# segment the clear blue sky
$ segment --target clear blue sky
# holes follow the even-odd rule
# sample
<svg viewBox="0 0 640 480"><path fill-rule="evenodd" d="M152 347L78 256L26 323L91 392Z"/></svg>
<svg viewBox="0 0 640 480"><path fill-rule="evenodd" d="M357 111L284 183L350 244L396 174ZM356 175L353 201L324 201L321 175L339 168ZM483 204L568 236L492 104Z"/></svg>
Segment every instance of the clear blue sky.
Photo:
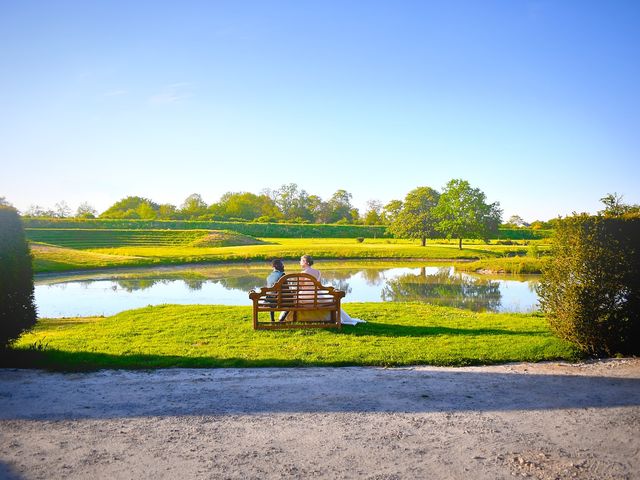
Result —
<svg viewBox="0 0 640 480"><path fill-rule="evenodd" d="M179 205L190 193L200 193L209 204L228 191L258 191L291 182L327 200L336 189L347 189L361 210L368 199L399 199L416 186L442 187L451 178L462 178L484 191L489 201L500 201L506 219L515 213L530 221L602 208L598 199L610 192L621 193L627 203L640 203L640 1L532 0L314 1L117 1L53 1L3 0L0 6L0 193L21 210L34 203L49 208L62 199L74 209L85 200L101 211L128 194Z"/></svg>

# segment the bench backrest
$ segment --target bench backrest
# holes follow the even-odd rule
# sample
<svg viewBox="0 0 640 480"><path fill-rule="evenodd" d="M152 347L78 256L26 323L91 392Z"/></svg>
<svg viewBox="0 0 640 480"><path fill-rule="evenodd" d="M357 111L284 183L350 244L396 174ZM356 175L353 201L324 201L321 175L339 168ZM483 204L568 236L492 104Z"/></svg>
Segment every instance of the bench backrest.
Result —
<svg viewBox="0 0 640 480"><path fill-rule="evenodd" d="M251 292L250 298L256 300L259 307L274 308L280 307L286 309L290 308L303 309L325 309L334 307L337 305L340 298L344 297L344 292L335 289L331 286L323 286L311 275L304 273L295 273L282 276L273 287L262 287L260 292Z"/></svg>

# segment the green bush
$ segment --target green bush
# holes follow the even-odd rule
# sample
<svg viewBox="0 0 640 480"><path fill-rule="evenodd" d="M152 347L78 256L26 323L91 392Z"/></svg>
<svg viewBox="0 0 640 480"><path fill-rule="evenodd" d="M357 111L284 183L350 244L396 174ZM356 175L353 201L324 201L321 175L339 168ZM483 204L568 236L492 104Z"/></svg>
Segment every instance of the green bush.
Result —
<svg viewBox="0 0 640 480"><path fill-rule="evenodd" d="M543 270L543 278L538 288L541 306L547 317L551 328L558 336L574 343L586 353L594 355L640 354L640 219L595 217L584 214L571 216L558 222L552 246L552 257Z"/></svg>
<svg viewBox="0 0 640 480"><path fill-rule="evenodd" d="M23 332L32 327L36 321L36 313L33 296L34 288L33 282L32 261L21 220L16 210L10 207L0 206L0 349L4 349Z"/></svg>

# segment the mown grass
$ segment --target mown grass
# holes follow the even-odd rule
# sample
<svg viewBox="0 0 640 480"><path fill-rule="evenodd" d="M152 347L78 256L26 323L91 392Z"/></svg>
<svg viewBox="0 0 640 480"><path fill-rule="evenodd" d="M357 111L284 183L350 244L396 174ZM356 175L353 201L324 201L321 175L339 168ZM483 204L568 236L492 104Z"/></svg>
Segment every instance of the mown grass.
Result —
<svg viewBox="0 0 640 480"><path fill-rule="evenodd" d="M37 229L26 229L27 240L61 247L77 249L130 247L165 247L188 246L198 247L205 246L213 247L258 244L263 243L254 238L234 232L218 230L150 230L111 229Z"/></svg>
<svg viewBox="0 0 640 480"><path fill-rule="evenodd" d="M196 247L188 245L162 246L149 247L143 246L132 246L113 248L95 248L84 250L69 249L35 245L33 249L34 259L34 269L36 273L128 266L171 265L197 263L218 263L248 261L265 261L277 257L289 260L296 260L303 254L309 254L318 259L360 259L365 260L388 259L405 260L409 259L432 260L474 260L526 254L526 247L517 245L511 246L478 244L470 245L461 250L452 244L429 244L423 248L418 242L406 240L368 239L361 243L353 239L300 239L264 238L264 244L216 247Z"/></svg>
<svg viewBox="0 0 640 480"><path fill-rule="evenodd" d="M533 274L540 274L545 265L549 257L530 257L518 256L513 257L487 258L462 264L456 265L456 269L471 272L483 271L493 273Z"/></svg>
<svg viewBox="0 0 640 480"><path fill-rule="evenodd" d="M253 331L251 320L251 309L247 307L193 305L189 306L166 305L127 311L107 318L41 319L33 331L22 336L14 346L14 353L23 353L30 361L29 366L63 369L198 367L334 366L468 365L578 358L578 353L567 343L552 336L543 317L535 314L502 314L480 313L416 303L356 303L345 305L351 314L369 322L354 327L346 326L341 330Z"/></svg>

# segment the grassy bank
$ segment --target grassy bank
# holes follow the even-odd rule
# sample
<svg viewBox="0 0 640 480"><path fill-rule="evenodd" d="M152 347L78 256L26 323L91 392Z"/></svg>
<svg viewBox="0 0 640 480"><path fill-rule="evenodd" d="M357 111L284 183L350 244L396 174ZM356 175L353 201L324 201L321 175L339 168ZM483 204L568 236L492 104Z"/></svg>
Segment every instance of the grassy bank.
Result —
<svg viewBox="0 0 640 480"><path fill-rule="evenodd" d="M545 264L549 257L529 257L520 256L516 257L487 258L475 261L464 263L456 266L456 269L464 271L473 272L500 273L527 274L540 274Z"/></svg>
<svg viewBox="0 0 640 480"><path fill-rule="evenodd" d="M396 240L368 239L361 243L351 239L276 239L270 238L260 245L249 245L225 247L197 247L186 245L152 247L136 246L113 248L94 248L82 250L65 248L49 245L32 245L34 260L34 270L38 273L129 266L169 265L210 262L215 263L251 261L265 261L277 257L289 260L296 260L303 254L309 254L318 259L384 259L459 260L473 260L523 254L527 251L521 246L485 245L471 245L460 250L453 244L429 244L425 247L407 240Z"/></svg>
<svg viewBox="0 0 640 480"><path fill-rule="evenodd" d="M21 337L14 347L18 364L21 352L32 366L67 369L189 367L339 366L348 365L392 366L426 364L435 365L464 365L577 358L576 352L566 343L552 336L543 317L533 314L480 314L452 308L413 303L358 303L346 305L350 313L369 322L355 327L345 326L341 331L253 331L250 319L250 307L165 305L128 311L104 318L42 319L32 332Z"/></svg>

